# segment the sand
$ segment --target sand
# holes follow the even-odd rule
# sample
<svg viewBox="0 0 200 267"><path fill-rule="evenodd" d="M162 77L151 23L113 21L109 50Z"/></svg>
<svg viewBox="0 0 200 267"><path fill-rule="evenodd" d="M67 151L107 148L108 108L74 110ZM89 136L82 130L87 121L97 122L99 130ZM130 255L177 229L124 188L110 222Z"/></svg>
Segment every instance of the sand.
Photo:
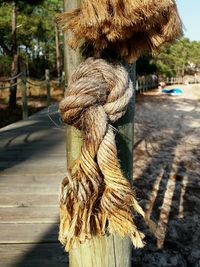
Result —
<svg viewBox="0 0 200 267"><path fill-rule="evenodd" d="M200 156L200 85L191 85L185 86L173 86L183 89L183 94L180 96L169 96L151 92L137 97L135 121L134 180L138 198L149 216L157 222L157 234L160 238L155 238L141 223L141 228L146 232L146 247L142 250L134 250L133 259L133 266L151 267L154 266L182 266L200 266Z"/></svg>

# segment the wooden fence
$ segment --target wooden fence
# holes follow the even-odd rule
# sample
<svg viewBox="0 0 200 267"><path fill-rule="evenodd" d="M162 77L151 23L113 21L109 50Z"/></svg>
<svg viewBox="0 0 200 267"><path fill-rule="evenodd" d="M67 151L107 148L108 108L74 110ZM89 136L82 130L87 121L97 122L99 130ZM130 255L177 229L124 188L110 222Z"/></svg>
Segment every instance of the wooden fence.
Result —
<svg viewBox="0 0 200 267"><path fill-rule="evenodd" d="M157 88L159 84L159 83L158 79L153 79L152 77L148 76L149 77L138 78L136 81L136 92L137 92L141 93L146 91L150 89Z"/></svg>
<svg viewBox="0 0 200 267"><path fill-rule="evenodd" d="M177 77L166 78L165 80L158 79L154 79L150 76L146 77L139 77L136 82L136 90L138 93L142 93L150 89L156 88L159 86L159 82L163 81L167 84L165 85L185 84L196 84L200 83L200 78L195 76Z"/></svg>
<svg viewBox="0 0 200 267"><path fill-rule="evenodd" d="M35 79L33 80L27 77L24 73L20 73L14 77L6 79L7 80L0 80L0 90L9 89L13 88L13 87L21 84L22 86L22 99L21 97L22 105L22 117L25 121L28 117L28 103L27 88L27 84L34 86L42 86L46 85L46 97L47 105L48 107L51 103L51 90L50 73L48 69L45 71L45 75L43 78L39 79ZM156 79L153 75L151 76L143 77L139 77L136 81L136 92L138 93L142 93L148 91L146 90L157 88L159 85L159 79ZM200 83L200 79L199 79L195 77L189 77L187 80L187 77L181 78L183 77L170 77L172 78L167 78L165 81L167 85L179 84L196 83ZM66 86L65 81L65 74L63 71L60 83L63 91L63 95L64 95ZM8 86L7 85L5 86L1 84L10 83L12 83L10 82L17 78L17 82Z"/></svg>
<svg viewBox="0 0 200 267"><path fill-rule="evenodd" d="M27 85L38 86L42 86L46 85L46 95L47 105L48 107L51 103L51 90L50 75L49 70L46 70L45 72L45 76L40 79L34 79L34 80L29 78L23 73L19 73L19 74L15 76L4 80L0 80L0 90L12 89L13 88L16 86L21 85L22 91L22 95L21 99L22 105L22 116L23 120L26 120L28 117L28 102ZM11 83L11 82L16 79L17 79L17 82L15 83ZM10 85L7 85L7 83L10 83Z"/></svg>
<svg viewBox="0 0 200 267"><path fill-rule="evenodd" d="M187 76L183 77L174 77L168 78L166 79L166 83L167 85L180 84L195 84L200 83L200 79L199 77L191 76Z"/></svg>

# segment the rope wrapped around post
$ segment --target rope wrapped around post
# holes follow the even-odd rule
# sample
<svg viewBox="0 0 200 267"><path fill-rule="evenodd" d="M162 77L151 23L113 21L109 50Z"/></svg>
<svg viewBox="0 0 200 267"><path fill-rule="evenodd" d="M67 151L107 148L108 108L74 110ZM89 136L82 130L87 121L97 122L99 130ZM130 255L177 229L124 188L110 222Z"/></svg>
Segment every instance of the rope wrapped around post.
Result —
<svg viewBox="0 0 200 267"><path fill-rule="evenodd" d="M63 180L61 189L60 208L60 228L59 239L68 251L79 243L81 243L89 239L93 236L105 235L107 233L114 234L118 234L123 237L129 235L135 247L139 248L144 246L143 240L144 236L136 227L133 220L133 210L145 217L143 210L138 204L135 198L134 193L129 182L123 175L118 158L114 132L111 123L115 122L125 114L128 105L133 93L132 83L126 70L122 65L115 63L109 63L102 59L89 58L84 62L79 65L72 75L69 81L66 97L60 102L60 111L62 114L64 122L77 128L83 132L83 143L79 159L69 168L66 176Z"/></svg>

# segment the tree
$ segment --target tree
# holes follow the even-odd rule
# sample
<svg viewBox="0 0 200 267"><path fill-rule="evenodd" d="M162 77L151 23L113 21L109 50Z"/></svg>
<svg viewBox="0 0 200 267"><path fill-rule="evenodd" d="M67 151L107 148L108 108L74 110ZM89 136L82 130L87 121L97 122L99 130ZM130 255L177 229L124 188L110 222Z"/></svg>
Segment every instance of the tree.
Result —
<svg viewBox="0 0 200 267"><path fill-rule="evenodd" d="M153 61L153 57L149 53L145 53L137 60L136 69L137 75L141 76L143 75L147 75L157 72L157 67L155 63Z"/></svg>
<svg viewBox="0 0 200 267"><path fill-rule="evenodd" d="M152 61L154 62L157 68L158 73L167 76L183 76L187 73L189 73L197 71L200 66L200 42L195 41L191 41L187 38L182 38L173 44L168 44L162 47L159 55L155 56L154 57Z"/></svg>
<svg viewBox="0 0 200 267"><path fill-rule="evenodd" d="M61 52L58 51L59 45L59 34L55 30L55 26L54 17L56 13L61 11L62 7L62 0L48 0L50 1L38 0L35 1L31 0L26 1L24 0L18 0L12 1L6 0L8 1L0 1L0 53L2 57L6 57L9 59L5 62L11 62L11 72L9 76L13 77L21 70L18 67L23 60L26 63L27 67L30 66L30 70L37 76L41 77L43 72L47 67L53 70L56 66L56 50L58 55L57 57L59 72L61 72ZM12 90L10 92L10 98L9 102L11 107L16 107L16 100L17 86L12 86ZM16 83L16 79L12 79L11 85ZM57 50L55 44L56 34L57 34Z"/></svg>
<svg viewBox="0 0 200 267"><path fill-rule="evenodd" d="M2 39L0 43L0 44L6 54L8 54L12 57L11 72L11 77L14 77L11 81L10 95L9 102L10 107L15 108L16 106L17 84L16 86L17 80L15 77L17 75L18 71L18 53L17 32L17 9L26 10L24 9L28 8L30 13L30 5L37 4L41 3L44 0L38 1L40 0L33 1L29 0L29 1L18 0L12 1L6 0L8 1L1 1L0 4L6 3L10 3L10 1L12 6L11 25L11 37L10 48Z"/></svg>
<svg viewBox="0 0 200 267"><path fill-rule="evenodd" d="M18 55L17 40L17 36L16 32L17 28L17 13L16 4L14 0L12 3L12 34L11 41L12 49L11 47L12 58L11 73L11 77L15 77L17 75L18 69ZM13 78L11 81L10 95L9 102L10 107L16 108L16 99L17 87L16 82L17 84L17 78Z"/></svg>

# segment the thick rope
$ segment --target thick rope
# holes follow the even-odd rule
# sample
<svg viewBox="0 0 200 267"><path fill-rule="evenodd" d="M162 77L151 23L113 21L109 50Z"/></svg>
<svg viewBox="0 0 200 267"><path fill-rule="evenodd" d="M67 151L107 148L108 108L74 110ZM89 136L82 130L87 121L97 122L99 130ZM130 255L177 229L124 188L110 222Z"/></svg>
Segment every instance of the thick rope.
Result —
<svg viewBox="0 0 200 267"><path fill-rule="evenodd" d="M8 89L12 89L13 87L22 83L22 80L20 81L8 86L4 86L0 85L0 90Z"/></svg>
<svg viewBox="0 0 200 267"><path fill-rule="evenodd" d="M3 80L0 79L0 83L3 82L8 82L20 77L20 75L21 77L23 73L22 72L14 76L7 79Z"/></svg>
<svg viewBox="0 0 200 267"><path fill-rule="evenodd" d="M154 52L165 42L173 41L182 34L182 23L178 13L175 0L100 0L82 0L80 8L58 15L58 20L62 27L63 31L70 31L73 33L69 43L74 49L84 40L94 46L94 55L101 55L101 52L106 48L116 51L120 54L122 58L132 63L143 51L148 50Z"/></svg>
<svg viewBox="0 0 200 267"><path fill-rule="evenodd" d="M38 84L34 83L30 82L32 81L27 80L27 83L33 86L40 86L45 85L46 81L47 80L40 81L38 80L39 83Z"/></svg>
<svg viewBox="0 0 200 267"><path fill-rule="evenodd" d="M115 137L111 123L115 122L125 114L128 105L133 93L132 83L126 71L122 65L118 64L111 64L102 59L89 58L83 63L79 65L69 80L67 94L60 104L60 111L62 114L64 122L74 126L83 132L83 143L80 157L72 167L68 169L68 172L62 183L60 205L60 228L59 239L68 251L77 244L91 238L94 235L104 235L107 231L112 234L118 234L123 237L129 235L135 247L143 247L143 241L144 235L138 231L133 221L132 208L144 217L144 213L135 199L133 191L129 182L123 175L117 155L117 150L115 141Z"/></svg>

